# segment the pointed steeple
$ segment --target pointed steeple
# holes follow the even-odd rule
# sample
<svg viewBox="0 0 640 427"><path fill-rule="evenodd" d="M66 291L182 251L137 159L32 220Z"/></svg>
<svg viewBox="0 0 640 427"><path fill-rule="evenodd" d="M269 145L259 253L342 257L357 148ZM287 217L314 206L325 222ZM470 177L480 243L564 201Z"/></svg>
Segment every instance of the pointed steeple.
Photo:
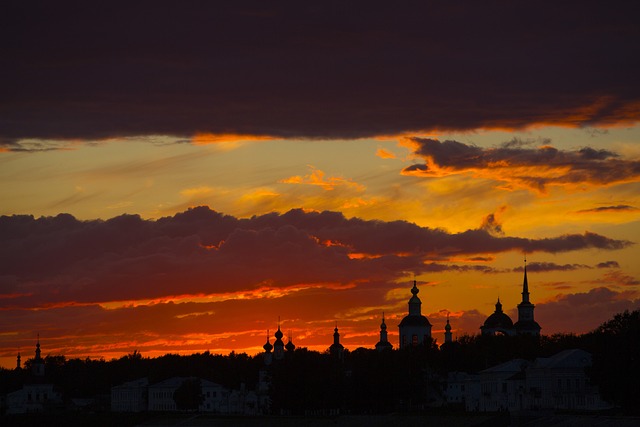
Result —
<svg viewBox="0 0 640 427"><path fill-rule="evenodd" d="M524 263L524 275L523 284L522 299L522 303L529 303L529 293L528 284L527 273L526 262L526 258L525 256Z"/></svg>
<svg viewBox="0 0 640 427"><path fill-rule="evenodd" d="M17 364L16 369L19 370L21 369L21 357L20 352L18 352L17 357Z"/></svg>
<svg viewBox="0 0 640 427"><path fill-rule="evenodd" d="M535 306L530 301L526 261L526 256L524 262L524 273L522 291L522 302L517 306L518 312L518 320L514 326L518 334L523 335L539 336L541 328L534 318L534 310Z"/></svg>
<svg viewBox="0 0 640 427"><path fill-rule="evenodd" d="M375 346L375 348L379 351L381 351L388 348L389 350L393 347L391 343L388 342L387 327L386 323L385 322L384 311L382 314L382 321L380 325L380 340Z"/></svg>
<svg viewBox="0 0 640 427"><path fill-rule="evenodd" d="M495 313L501 313L503 312L502 307L499 296L495 305Z"/></svg>
<svg viewBox="0 0 640 427"><path fill-rule="evenodd" d="M35 377L43 377L45 370L45 363L41 356L41 352L39 338L39 334L38 332L35 354L35 358L32 363L32 371Z"/></svg>
<svg viewBox="0 0 640 427"><path fill-rule="evenodd" d="M36 361L40 361L41 359L41 352L39 338L39 332L37 336L37 341L35 353L35 359Z"/></svg>

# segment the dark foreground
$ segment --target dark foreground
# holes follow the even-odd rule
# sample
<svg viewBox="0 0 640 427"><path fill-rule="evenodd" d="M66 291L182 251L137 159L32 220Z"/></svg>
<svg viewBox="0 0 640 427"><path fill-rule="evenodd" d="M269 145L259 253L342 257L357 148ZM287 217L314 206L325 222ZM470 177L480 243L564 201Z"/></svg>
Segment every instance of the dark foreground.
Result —
<svg viewBox="0 0 640 427"><path fill-rule="evenodd" d="M430 414L412 415L404 414L341 416L331 417L278 417L274 416L258 417L229 417L195 414L129 414L107 413L96 414L76 413L64 414L31 414L0 417L0 426L89 426L93 427L110 426L132 426L157 427L177 426L190 427L205 426L228 427L296 427L300 426L319 427L393 427L397 426L410 427L426 426L447 427L499 427L503 426L530 427L546 426L561 427L634 427L640 425L640 418L597 415L556 414L527 416L511 416L507 413L495 414Z"/></svg>

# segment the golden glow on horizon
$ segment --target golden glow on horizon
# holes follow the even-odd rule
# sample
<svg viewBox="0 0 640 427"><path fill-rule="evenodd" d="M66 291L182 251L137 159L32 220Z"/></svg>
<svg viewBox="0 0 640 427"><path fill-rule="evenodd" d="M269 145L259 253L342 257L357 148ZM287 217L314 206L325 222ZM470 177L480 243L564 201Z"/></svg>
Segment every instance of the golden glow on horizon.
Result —
<svg viewBox="0 0 640 427"><path fill-rule="evenodd" d="M233 150L248 142L263 141L269 141L277 138L265 135L252 135L230 134L217 134L203 133L194 135L191 139L192 144L198 146L215 144L220 149L224 151Z"/></svg>
<svg viewBox="0 0 640 427"><path fill-rule="evenodd" d="M219 213L240 218L298 208L306 212L339 211L348 219L414 222L420 226L444 229L451 233L479 229L491 213L506 237L537 239L590 231L612 238L639 241L640 184L635 181L601 185L588 182L572 185L546 185L546 194L516 180L518 175L531 174L541 178L561 178L568 168L516 168L497 162L490 170L438 171L440 177L404 177L399 172L411 163L410 147L396 140L328 141L322 144L262 139L258 145L242 138L203 137L192 144L152 144L134 141L104 144L67 151L8 155L0 160L0 179L7 183L0 193L6 214L55 215L63 210L84 219L139 213L145 218L176 214L190 206L207 205ZM391 343L397 344L397 324L406 311L413 271L406 271L390 288L385 278L371 283L337 277L334 283L301 283L281 288L266 280L255 289L199 293L175 287L171 296L90 303L64 302L20 309L6 308L23 297L32 297L35 291L0 295L3 316L37 315L40 323L30 323L15 331L14 321L0 333L3 338L0 364L13 368L17 351L29 359L35 337L24 335L46 324L43 354L64 354L68 357L121 357L137 348L145 357L210 351L221 355L233 351L260 354L269 328L272 341L277 316L299 310L283 323L285 336L291 331L295 346L324 352L332 342L333 322L338 318L342 344L352 350L360 346L372 349L378 337L381 311L385 310ZM441 343L447 310L455 333L475 333L483 317L492 312L498 294L506 309L513 310L519 298L520 274L507 272L521 264L522 253L487 253L437 259L438 264L488 265L501 273L443 271L418 274L423 313L428 316ZM587 299L589 290L602 287L616 292L610 300L610 310L618 310L617 302L638 301L637 244L619 251L589 250L553 254L535 253L535 261L587 266L565 271L534 272L529 277L537 317L545 314L543 306L565 302L568 294ZM578 129L542 129L518 134L518 138L538 140L550 133L553 147L570 150L586 145L611 150L626 158L639 158L638 129L589 134ZM486 148L515 137L484 130L455 134L452 139ZM338 239L317 241L320 248L344 247L339 256L348 260L379 263L383 256L354 251ZM611 311L598 311L599 302L584 302L594 317L574 329L581 332L607 319ZM550 316L543 333L557 332L562 322ZM405 269L406 259L395 257L388 269ZM595 265L609 261L618 261L620 268L598 269ZM214 253L224 241L200 246ZM244 320L233 326L225 322L225 316ZM133 318L145 322L129 331ZM440 133L430 137L446 139L447 135Z"/></svg>

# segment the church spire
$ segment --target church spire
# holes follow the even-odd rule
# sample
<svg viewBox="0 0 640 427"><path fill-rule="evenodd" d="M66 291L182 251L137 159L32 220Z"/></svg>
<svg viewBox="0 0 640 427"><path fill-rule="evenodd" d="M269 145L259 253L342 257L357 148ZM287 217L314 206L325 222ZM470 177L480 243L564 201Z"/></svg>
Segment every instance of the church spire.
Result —
<svg viewBox="0 0 640 427"><path fill-rule="evenodd" d="M452 338L451 327L449 320L449 313L447 313L447 320L445 328L445 343L450 343L452 342Z"/></svg>
<svg viewBox="0 0 640 427"><path fill-rule="evenodd" d="M525 256L524 263L524 275L523 284L522 299L522 303L529 303L529 297L528 282L527 275L526 262L526 258Z"/></svg>
<svg viewBox="0 0 640 427"><path fill-rule="evenodd" d="M32 363L32 372L36 377L40 377L44 376L45 366L44 360L42 359L39 338L39 334L38 332L35 354L35 358Z"/></svg>
<svg viewBox="0 0 640 427"><path fill-rule="evenodd" d="M534 318L534 310L535 306L530 301L528 281L526 265L526 256L525 258L523 283L522 290L522 302L517 306L518 310L518 321L514 326L518 334L523 335L528 335L539 336L541 328Z"/></svg>
<svg viewBox="0 0 640 427"><path fill-rule="evenodd" d="M342 359L344 350L344 346L339 342L340 333L339 335L337 324L337 320L336 323L333 336L334 338L334 343L330 346L329 350L331 355L339 359Z"/></svg>
<svg viewBox="0 0 640 427"><path fill-rule="evenodd" d="M35 359L36 361L40 361L41 359L41 352L39 338L39 332L37 335L37 341L35 353Z"/></svg>
<svg viewBox="0 0 640 427"><path fill-rule="evenodd" d="M384 311L382 314L382 321L380 325L380 340L375 346L375 347L378 351L382 351L387 348L391 349L393 347L391 343L388 342L387 326L385 322Z"/></svg>

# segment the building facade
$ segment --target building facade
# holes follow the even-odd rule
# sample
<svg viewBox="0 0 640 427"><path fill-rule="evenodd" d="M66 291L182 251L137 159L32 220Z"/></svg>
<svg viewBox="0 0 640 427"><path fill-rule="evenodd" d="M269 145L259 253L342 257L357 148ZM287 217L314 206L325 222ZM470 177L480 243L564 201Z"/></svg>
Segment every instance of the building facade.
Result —
<svg viewBox="0 0 640 427"><path fill-rule="evenodd" d="M473 374L459 373L449 373L446 389L447 403L464 405L465 410L475 412L556 410L579 411L596 411L611 408L611 405L604 401L599 394L597 387L591 384L585 370L591 366L591 354L578 348L560 352L548 358L539 358L532 362L521 359L515 359Z"/></svg>
<svg viewBox="0 0 640 427"><path fill-rule="evenodd" d="M148 408L148 389L149 383L147 378L143 378L128 382L121 385L112 387L111 390L111 411L116 412L145 412Z"/></svg>

